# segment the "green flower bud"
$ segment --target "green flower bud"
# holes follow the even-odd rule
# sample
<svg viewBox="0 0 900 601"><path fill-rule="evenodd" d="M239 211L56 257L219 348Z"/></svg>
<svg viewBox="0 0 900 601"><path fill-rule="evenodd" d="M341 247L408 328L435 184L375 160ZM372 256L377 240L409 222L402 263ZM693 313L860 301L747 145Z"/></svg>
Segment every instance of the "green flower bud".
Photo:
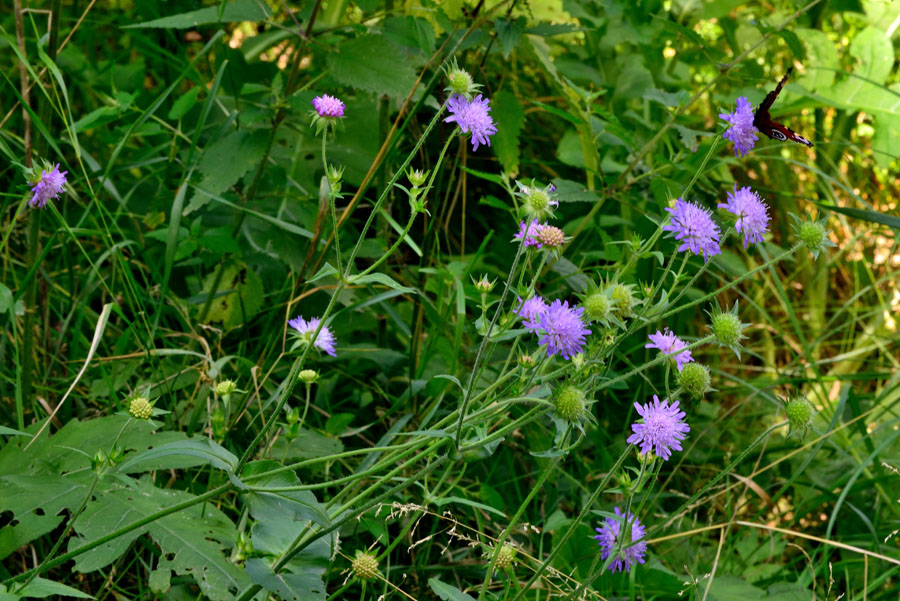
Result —
<svg viewBox="0 0 900 601"><path fill-rule="evenodd" d="M536 365L535 360L531 355L527 354L521 354L518 359L518 363L521 367L526 368L532 368Z"/></svg>
<svg viewBox="0 0 900 601"><path fill-rule="evenodd" d="M805 397L797 396L785 402L785 411L790 427L791 432L797 431L801 437L805 435L812 426L812 419L816 412L813 406Z"/></svg>
<svg viewBox="0 0 900 601"><path fill-rule="evenodd" d="M473 79L469 73L462 69L457 68L451 71L448 75L448 91L454 94L460 94L469 97L473 91L474 82Z"/></svg>
<svg viewBox="0 0 900 601"><path fill-rule="evenodd" d="M573 422L579 421L585 416L585 393L573 385L564 385L556 391L555 400L555 407L557 415L562 419L566 421Z"/></svg>
<svg viewBox="0 0 900 601"><path fill-rule="evenodd" d="M487 294L491 292L494 288L497 280L493 280L488 279L487 275L482 275L480 279L475 282L473 279L476 290L482 294Z"/></svg>
<svg viewBox="0 0 900 601"><path fill-rule="evenodd" d="M305 369L300 372L298 376L299 379L306 384L311 384L316 382L319 376L318 372L314 370L310 369Z"/></svg>
<svg viewBox="0 0 900 601"><path fill-rule="evenodd" d="M146 397L139 396L131 399L129 406L129 412L135 419L149 419L153 413L153 406Z"/></svg>
<svg viewBox="0 0 900 601"><path fill-rule="evenodd" d="M428 170L423 171L421 170L415 170L410 168L407 172L407 177L409 181L414 187L418 188L423 186L427 180L429 172Z"/></svg>
<svg viewBox="0 0 900 601"><path fill-rule="evenodd" d="M813 219L807 215L805 220L801 220L797 215L790 215L794 221L793 228L797 236L800 240L811 252L814 258L818 258L818 254L826 248L836 246L828 237L828 231L826 227L827 217L820 220Z"/></svg>
<svg viewBox="0 0 900 601"><path fill-rule="evenodd" d="M633 315L633 310L638 302L634 295L632 290L634 286L615 283L609 287L608 292L613 305L613 309L618 316L623 317L629 317Z"/></svg>
<svg viewBox="0 0 900 601"><path fill-rule="evenodd" d="M584 300L582 305L585 310L585 316L592 321L603 321L607 319L613 307L613 302L610 295L602 291L598 290L587 295Z"/></svg>
<svg viewBox="0 0 900 601"><path fill-rule="evenodd" d="M504 570L512 565L515 559L517 552L515 548L508 543L504 543L498 553L495 564L497 568Z"/></svg>
<svg viewBox="0 0 900 601"><path fill-rule="evenodd" d="M717 305L713 306L712 310L709 314L711 319L710 327L718 343L723 346L730 348L740 357L741 341L744 338L743 331L749 324L743 324L738 317L738 304L737 300L730 311L724 311Z"/></svg>
<svg viewBox="0 0 900 601"><path fill-rule="evenodd" d="M354 577L363 580L369 580L375 578L378 574L378 561L374 554L368 551L358 550L354 558L351 563L351 570Z"/></svg>
<svg viewBox="0 0 900 601"><path fill-rule="evenodd" d="M233 393L237 388L236 383L230 379L226 379L221 381L216 384L215 391L218 396L225 396Z"/></svg>
<svg viewBox="0 0 900 601"><path fill-rule="evenodd" d="M516 193L522 200L522 210L528 218L543 221L553 216L553 208L557 206L558 202L550 191L550 187L542 188L535 186L527 186L518 181L516 183L520 191Z"/></svg>
<svg viewBox="0 0 900 601"><path fill-rule="evenodd" d="M676 380L679 387L695 399L699 399L703 397L705 393L711 390L710 383L711 379L708 367L700 363L694 362L684 365L682 371L677 373Z"/></svg>

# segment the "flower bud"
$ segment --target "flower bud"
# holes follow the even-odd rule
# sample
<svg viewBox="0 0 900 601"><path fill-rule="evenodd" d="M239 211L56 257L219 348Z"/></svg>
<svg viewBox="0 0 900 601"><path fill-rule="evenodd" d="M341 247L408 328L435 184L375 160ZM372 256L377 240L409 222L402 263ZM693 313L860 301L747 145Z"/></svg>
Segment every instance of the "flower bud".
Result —
<svg viewBox="0 0 900 601"><path fill-rule="evenodd" d="M637 457L639 462L645 466L651 465L656 459L656 455L651 451L644 453L637 451Z"/></svg>
<svg viewBox="0 0 900 601"><path fill-rule="evenodd" d="M530 354L521 354L518 359L518 363L521 367L526 368L532 368L536 365L535 360Z"/></svg>
<svg viewBox="0 0 900 601"><path fill-rule="evenodd" d="M480 279L474 282L475 287L478 292L484 295L489 293L493 290L495 286L496 280L492 281L488 279L487 275L483 275Z"/></svg>
<svg viewBox="0 0 900 601"><path fill-rule="evenodd" d="M710 377L709 368L701 363L692 362L684 365L681 371L677 372L676 381L679 387L695 399L699 399L703 397L705 393L711 390L710 385L711 378Z"/></svg>
<svg viewBox="0 0 900 601"><path fill-rule="evenodd" d="M450 94L458 94L464 96L469 100L475 94L480 86L474 83L473 79L469 73L463 69L459 68L454 60L447 71L447 76L448 86L444 89Z"/></svg>
<svg viewBox="0 0 900 601"><path fill-rule="evenodd" d="M545 247L554 248L561 246L565 242L565 237L563 231L557 227L550 225L542 226L536 236L537 240Z"/></svg>
<svg viewBox="0 0 900 601"><path fill-rule="evenodd" d="M738 316L738 304L737 300L730 311L724 311L717 305L713 306L712 310L709 314L711 319L710 327L715 337L717 342L721 345L732 349L739 357L741 345L740 341L744 338L743 331L747 326L747 324L742 324Z"/></svg>
<svg viewBox="0 0 900 601"><path fill-rule="evenodd" d="M368 551L358 550L354 558L351 563L351 570L354 577L363 580L369 580L375 578L378 574L378 561L374 554Z"/></svg>
<svg viewBox="0 0 900 601"><path fill-rule="evenodd" d="M237 388L236 383L230 379L226 379L221 381L216 384L215 391L218 396L224 396L232 394Z"/></svg>
<svg viewBox="0 0 900 601"><path fill-rule="evenodd" d="M573 385L564 385L556 391L555 400L555 407L557 415L563 420L571 422L579 421L584 417L585 411L585 393Z"/></svg>
<svg viewBox="0 0 900 601"><path fill-rule="evenodd" d="M785 402L785 412L790 425L790 432L797 431L802 437L811 428L813 416L815 415L815 410L809 401L805 397L797 396Z"/></svg>
<svg viewBox="0 0 900 601"><path fill-rule="evenodd" d="M498 553L495 563L496 567L504 570L512 565L517 553L516 549L508 543L504 543Z"/></svg>
<svg viewBox="0 0 900 601"><path fill-rule="evenodd" d="M558 201L548 187L542 188L533 185L527 186L518 181L516 183L519 189L516 195L522 199L522 210L525 215L540 222L545 221L548 217L552 217L554 208L558 206Z"/></svg>
<svg viewBox="0 0 900 601"><path fill-rule="evenodd" d="M797 236L800 240L811 252L814 258L818 258L818 254L826 248L836 246L828 237L828 232L825 226L827 219L815 220L808 216L805 220L801 220L798 216L791 214L791 217L794 221L793 228Z"/></svg>
<svg viewBox="0 0 900 601"><path fill-rule="evenodd" d="M586 296L582 304L585 310L585 316L592 321L603 321L607 319L613 307L613 303L610 295L605 292L600 290L596 290Z"/></svg>
<svg viewBox="0 0 900 601"><path fill-rule="evenodd" d="M298 378L306 384L311 384L316 382L319 376L318 372L314 370L310 369L305 369L299 372Z"/></svg>
<svg viewBox="0 0 900 601"><path fill-rule="evenodd" d="M614 310L619 317L628 317L632 316L634 307L637 303L632 291L633 285L627 285L615 283L610 286L608 291Z"/></svg>
<svg viewBox="0 0 900 601"><path fill-rule="evenodd" d="M423 186L426 182L428 177L429 171L427 170L419 170L409 169L407 172L407 177L409 181L414 187L418 188Z"/></svg>
<svg viewBox="0 0 900 601"><path fill-rule="evenodd" d="M146 397L138 396L133 398L132 398L129 404L129 412L135 419L149 419L153 413L153 406Z"/></svg>

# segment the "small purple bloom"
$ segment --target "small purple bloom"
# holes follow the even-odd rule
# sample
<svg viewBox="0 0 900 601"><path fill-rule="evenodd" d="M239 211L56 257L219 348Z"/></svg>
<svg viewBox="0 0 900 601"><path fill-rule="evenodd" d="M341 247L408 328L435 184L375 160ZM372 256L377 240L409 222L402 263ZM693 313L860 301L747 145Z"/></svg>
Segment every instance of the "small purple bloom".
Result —
<svg viewBox="0 0 900 601"><path fill-rule="evenodd" d="M524 327L532 332L536 332L539 327L541 316L548 310L549 306L541 296L535 296L523 302L520 296L518 298L520 305L516 313L522 320Z"/></svg>
<svg viewBox="0 0 900 601"><path fill-rule="evenodd" d="M677 251L689 250L694 254L703 254L705 262L711 256L722 253L719 245L720 235L720 228L713 220L710 211L694 203L684 201L680 197L673 208L665 208L671 214L670 224L662 227L663 230L674 232L675 239L682 242Z"/></svg>
<svg viewBox="0 0 900 601"><path fill-rule="evenodd" d="M738 217L735 227L738 233L744 233L744 247L747 248L749 243L757 243L762 241L764 235L767 231L769 222L768 208L759 195L749 187L743 187L739 191L735 182L734 193L728 192L728 203L718 203L718 208L723 208Z"/></svg>
<svg viewBox="0 0 900 601"><path fill-rule="evenodd" d="M718 116L731 124L722 137L733 142L735 155L743 157L753 148L757 139L757 128L753 125L754 113L752 106L746 97L738 97L737 102L737 109L732 113L722 113Z"/></svg>
<svg viewBox="0 0 900 601"><path fill-rule="evenodd" d="M593 537L602 548L601 558L605 560L612 554L616 555L608 567L612 572L623 571L628 573L634 564L644 564L647 545L644 539L645 533L643 525L630 511L625 516L619 508L615 506L614 510L619 519L607 518L602 527L594 529L599 534ZM630 536L620 537L623 523L630 525L631 529Z"/></svg>
<svg viewBox="0 0 900 601"><path fill-rule="evenodd" d="M548 357L558 354L567 360L573 357L582 351L586 341L586 336L591 334L591 330L585 326L583 318L584 307L569 307L568 302L556 299L540 317L540 321L537 325L539 330L538 334L543 336L538 343L546 345Z"/></svg>
<svg viewBox="0 0 900 601"><path fill-rule="evenodd" d="M56 199L62 191L67 179L66 180L67 171L61 172L57 163L49 173L46 169L42 170L40 179L32 188L32 197L29 201L29 205L36 208L43 208L49 200Z"/></svg>
<svg viewBox="0 0 900 601"><path fill-rule="evenodd" d="M680 442L690 430L688 425L682 419L687 415L679 409L679 400L670 405L668 399L660 403L657 395L653 395L653 402L641 406L637 401L634 405L637 411L643 418L643 423L632 423L633 434L627 439L627 443L640 445L640 451L645 454L652 450L663 460L668 460L671 456L671 450L682 450Z"/></svg>
<svg viewBox="0 0 900 601"><path fill-rule="evenodd" d="M314 341L313 342L312 337L321 322L321 318L312 318L307 321L301 315L288 321L288 325L295 329L306 343L311 344L322 351L336 358L335 346L336 342L334 335L326 325L322 327Z"/></svg>
<svg viewBox="0 0 900 601"><path fill-rule="evenodd" d="M536 220L532 220L530 223L520 222L520 231L513 237L516 239L524 239L523 246L534 246L541 249L542 243L538 238L543 228L547 226L547 223L541 224Z"/></svg>
<svg viewBox="0 0 900 601"><path fill-rule="evenodd" d="M480 94L470 101L460 94L454 94L447 102L447 107L452 115L443 121L448 122L456 122L462 132L472 134L472 141L473 151L477 151L480 144L490 146L490 137L498 131L490 114L490 102Z"/></svg>
<svg viewBox="0 0 900 601"><path fill-rule="evenodd" d="M340 100L334 97L324 94L324 95L314 98L312 102L314 108L320 117L333 118L344 117L345 104Z"/></svg>
<svg viewBox="0 0 900 601"><path fill-rule="evenodd" d="M654 334L648 335L651 342L645 345L645 348L656 348L666 355L671 356L675 359L678 371L682 371L684 365L694 361L690 350L682 350L688 345L667 328L662 332L658 331Z"/></svg>

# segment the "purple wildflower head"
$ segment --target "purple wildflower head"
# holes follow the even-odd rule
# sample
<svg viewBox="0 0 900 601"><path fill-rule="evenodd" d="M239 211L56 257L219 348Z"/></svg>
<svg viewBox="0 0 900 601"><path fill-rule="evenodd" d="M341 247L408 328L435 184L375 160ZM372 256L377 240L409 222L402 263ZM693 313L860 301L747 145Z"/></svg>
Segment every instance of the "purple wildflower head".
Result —
<svg viewBox="0 0 900 601"><path fill-rule="evenodd" d="M627 439L627 443L640 445L640 451L645 454L652 450L658 456L664 460L668 460L671 455L671 450L682 450L680 442L690 430L688 425L682 419L687 415L679 409L679 402L677 401L670 405L668 400L660 402L657 395L653 395L653 402L641 406L637 401L634 405L639 415L643 416L643 423L632 423L633 434Z"/></svg>
<svg viewBox="0 0 900 601"><path fill-rule="evenodd" d="M312 104L319 117L326 118L339 118L344 116L345 104L337 98L324 94L313 99Z"/></svg>
<svg viewBox="0 0 900 601"><path fill-rule="evenodd" d="M744 248L748 247L749 243L757 243L762 241L764 235L767 231L769 222L768 207L756 192L749 187L743 187L739 191L735 182L733 193L729 192L727 196L728 202L718 204L718 208L723 208L738 217L735 226L736 231L744 234Z"/></svg>
<svg viewBox="0 0 900 601"><path fill-rule="evenodd" d="M688 345L667 328L662 332L658 331L654 334L649 334L650 343L646 344L644 348L655 348L674 359L676 363L678 371L682 371L684 365L694 361L690 350L682 350Z"/></svg>
<svg viewBox="0 0 900 601"><path fill-rule="evenodd" d="M737 109L732 113L721 113L719 117L731 124L722 137L733 142L735 155L743 157L753 148L757 139L757 129L754 125L754 110L746 97L738 97L737 102Z"/></svg>
<svg viewBox="0 0 900 601"><path fill-rule="evenodd" d="M298 316L293 319L288 321L288 325L295 329L299 334L302 341L306 344L312 344L317 348L326 353L334 357L336 356L335 347L336 341L334 336L328 326L323 326L319 332L317 337L312 341L312 337L321 322L321 318L312 318L307 321L302 316Z"/></svg>
<svg viewBox="0 0 900 601"><path fill-rule="evenodd" d="M490 146L490 136L496 133L497 129L490 114L490 102L480 94L471 100L467 100L464 95L454 94L447 102L447 107L452 115L443 121L448 122L456 122L462 132L472 134L472 143L473 151L477 151L480 144Z"/></svg>
<svg viewBox="0 0 900 601"><path fill-rule="evenodd" d="M540 317L538 334L543 336L538 343L547 346L547 357L558 354L567 360L582 352L586 341L586 336L591 334L591 330L585 326L583 315L584 307L569 307L568 302L557 300L553 301L544 313Z"/></svg>
<svg viewBox="0 0 900 601"><path fill-rule="evenodd" d="M601 558L605 560L613 553L614 557L608 568L613 572L621 571L628 572L634 564L644 564L647 545L644 540L645 534L644 527L636 517L628 510L627 515L623 514L619 508L615 506L614 511L618 518L607 518L601 527L594 529L598 533L594 538L602 549ZM626 524L630 526L630 535L621 536L623 527Z"/></svg>
<svg viewBox="0 0 900 601"><path fill-rule="evenodd" d="M535 296L523 302L520 296L518 297L519 303L519 307L515 314L522 319L524 327L532 332L536 332L540 326L541 316L548 310L549 306L541 296Z"/></svg>
<svg viewBox="0 0 900 601"><path fill-rule="evenodd" d="M531 220L528 224L524 221L520 222L520 229L518 233L514 235L514 239L524 239L523 243L525 247L534 246L541 249L542 243L538 237L543 228L547 226L547 223L542 224L536 220Z"/></svg>
<svg viewBox="0 0 900 601"><path fill-rule="evenodd" d="M41 172L40 179L32 186L32 197L29 201L29 205L35 208L41 208L45 206L49 200L57 199L66 183L66 179L67 171L60 172L58 163L51 171L45 168Z"/></svg>
<svg viewBox="0 0 900 601"><path fill-rule="evenodd" d="M713 221L710 211L694 203L687 202L680 198L676 202L674 208L665 208L671 214L670 224L662 227L663 230L674 232L675 239L683 242L677 251L689 250L694 254L703 254L705 262L709 257L722 253L719 245L720 235L719 226Z"/></svg>

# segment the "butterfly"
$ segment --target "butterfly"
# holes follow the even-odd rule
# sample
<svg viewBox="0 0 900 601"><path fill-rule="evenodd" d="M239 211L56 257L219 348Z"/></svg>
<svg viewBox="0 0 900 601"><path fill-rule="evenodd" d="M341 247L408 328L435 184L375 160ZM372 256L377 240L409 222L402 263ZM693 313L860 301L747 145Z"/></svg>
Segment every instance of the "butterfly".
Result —
<svg viewBox="0 0 900 601"><path fill-rule="evenodd" d="M809 147L814 146L811 142L784 125L773 120L769 113L769 109L775 101L783 86L793 70L791 66L773 91L768 93L754 115L753 125L761 132L770 138L782 141L791 140L805 145Z"/></svg>

